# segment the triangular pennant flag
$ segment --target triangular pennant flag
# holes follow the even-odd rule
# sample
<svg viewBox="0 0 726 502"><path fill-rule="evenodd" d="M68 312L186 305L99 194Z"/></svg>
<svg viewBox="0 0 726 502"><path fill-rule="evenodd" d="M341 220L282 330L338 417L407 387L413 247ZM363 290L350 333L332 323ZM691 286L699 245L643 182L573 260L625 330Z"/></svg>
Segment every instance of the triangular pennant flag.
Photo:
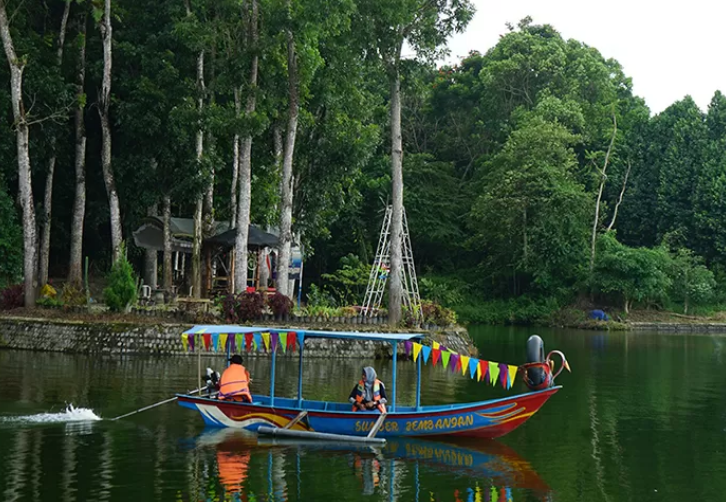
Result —
<svg viewBox="0 0 726 502"><path fill-rule="evenodd" d="M499 369L497 363L493 362L488 362L489 378L490 384L493 385L497 382L497 380L499 373Z"/></svg>
<svg viewBox="0 0 726 502"><path fill-rule="evenodd" d="M241 334L236 334L235 336L236 350L240 352L243 350L245 346L243 341L245 337L245 335Z"/></svg>
<svg viewBox="0 0 726 502"><path fill-rule="evenodd" d="M411 341L407 340L404 343L404 347L406 356L409 356L411 353L412 345L413 345ZM416 360L416 355L414 355L414 360Z"/></svg>
<svg viewBox="0 0 726 502"><path fill-rule="evenodd" d="M288 335L287 339L288 347L289 348L294 351L296 348L297 335L296 332L289 332Z"/></svg>
<svg viewBox="0 0 726 502"><path fill-rule="evenodd" d="M471 378L474 379L479 369L479 360L475 358L471 358L469 365L470 375Z"/></svg>
<svg viewBox="0 0 726 502"><path fill-rule="evenodd" d="M518 368L518 367L513 365L509 365L509 375L508 373L509 379L509 383L508 388L511 388L514 384Z"/></svg>
<svg viewBox="0 0 726 502"><path fill-rule="evenodd" d="M421 350L422 346L421 344L417 343L413 343L413 358L415 362L417 360Z"/></svg>
<svg viewBox="0 0 726 502"><path fill-rule="evenodd" d="M508 367L505 363L500 363L499 366L499 381L503 388L507 390L508 378Z"/></svg>
<svg viewBox="0 0 726 502"><path fill-rule="evenodd" d="M435 367L441 356L441 352L439 349L435 348L433 349L432 350L432 362L434 367Z"/></svg>
<svg viewBox="0 0 726 502"><path fill-rule="evenodd" d="M285 333L280 333L279 335L280 343L283 353L286 352L287 348L287 341L288 335L285 331Z"/></svg>
<svg viewBox="0 0 726 502"><path fill-rule="evenodd" d="M246 352L250 352L253 348L253 341L254 335L251 333L245 333L244 338L245 336L245 348Z"/></svg>
<svg viewBox="0 0 726 502"><path fill-rule="evenodd" d="M236 343L235 345L236 338L235 334L230 334L229 337L229 350L230 354L232 354L236 353Z"/></svg>
<svg viewBox="0 0 726 502"><path fill-rule="evenodd" d="M212 350L216 352L218 349L219 337L219 333L215 333L213 334L212 335L212 339L211 346Z"/></svg>
<svg viewBox="0 0 726 502"><path fill-rule="evenodd" d="M482 366L483 362L482 360L478 360L477 363L476 373L477 381L479 381L479 383L482 379Z"/></svg>
<svg viewBox="0 0 726 502"><path fill-rule="evenodd" d="M460 366L460 358L459 354L455 353L451 353L450 360L450 367L452 371L454 373L458 371Z"/></svg>
<svg viewBox="0 0 726 502"><path fill-rule="evenodd" d="M182 334L181 337L183 347L185 352L189 351L188 350L189 342L188 336L186 334Z"/></svg>
<svg viewBox="0 0 726 502"><path fill-rule="evenodd" d="M467 356L461 355L460 358L462 375L466 375L465 374L469 366L470 358L471 357Z"/></svg>
<svg viewBox="0 0 726 502"><path fill-rule="evenodd" d="M270 343L272 351L272 352L276 352L277 347L279 340L279 336L276 332L272 332L270 338Z"/></svg>
<svg viewBox="0 0 726 502"><path fill-rule="evenodd" d="M226 351L227 349L228 334L220 334L219 339L219 347L222 351Z"/></svg>
<svg viewBox="0 0 726 502"><path fill-rule="evenodd" d="M261 335L264 345L265 350L269 352L270 346L270 334L269 332L265 332L261 334Z"/></svg>
<svg viewBox="0 0 726 502"><path fill-rule="evenodd" d="M498 491L497 490L495 486L492 486L490 491L491 501L493 502L498 501L499 497Z"/></svg>
<svg viewBox="0 0 726 502"><path fill-rule="evenodd" d="M262 338L260 333L254 333L253 336L253 350L257 350L257 351L262 349Z"/></svg>
<svg viewBox="0 0 726 502"><path fill-rule="evenodd" d="M422 346L422 350L423 362L425 364L427 363L432 350L430 347L426 346Z"/></svg>
<svg viewBox="0 0 726 502"><path fill-rule="evenodd" d="M432 348L435 349L440 350L440 344L438 342L434 341L432 343Z"/></svg>
<svg viewBox="0 0 726 502"><path fill-rule="evenodd" d="M188 341L191 352L194 352L195 348L195 334L189 334L188 337Z"/></svg>
<svg viewBox="0 0 726 502"><path fill-rule="evenodd" d="M208 351L210 350L211 342L211 335L210 333L206 333L201 336L203 336L203 340L204 348Z"/></svg>
<svg viewBox="0 0 726 502"><path fill-rule="evenodd" d="M451 353L446 351L441 351L440 354L441 354L441 358L444 368L447 368L448 366L451 355Z"/></svg>

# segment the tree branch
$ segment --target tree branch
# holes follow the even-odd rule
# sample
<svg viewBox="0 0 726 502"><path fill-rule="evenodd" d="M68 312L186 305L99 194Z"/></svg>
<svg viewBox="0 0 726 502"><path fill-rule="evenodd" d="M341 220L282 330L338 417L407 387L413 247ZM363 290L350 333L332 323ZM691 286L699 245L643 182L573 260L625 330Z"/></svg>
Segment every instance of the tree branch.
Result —
<svg viewBox="0 0 726 502"><path fill-rule="evenodd" d="M631 169L632 165L630 160L628 160L628 166L621 191L613 213L612 219L606 230L606 231L610 231L613 227L615 223L618 212L619 207L622 202L628 179Z"/></svg>

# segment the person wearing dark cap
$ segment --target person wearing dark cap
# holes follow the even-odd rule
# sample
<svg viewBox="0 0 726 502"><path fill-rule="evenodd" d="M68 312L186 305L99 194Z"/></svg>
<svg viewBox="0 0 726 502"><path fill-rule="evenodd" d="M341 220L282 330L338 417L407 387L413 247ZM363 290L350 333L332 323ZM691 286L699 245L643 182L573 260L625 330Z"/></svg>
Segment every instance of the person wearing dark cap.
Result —
<svg viewBox="0 0 726 502"><path fill-rule="evenodd" d="M224 400L247 402L252 403L252 397L249 389L250 377L250 373L243 365L243 361L241 355L235 354L229 360L230 364L227 369L223 372L220 383L218 398Z"/></svg>

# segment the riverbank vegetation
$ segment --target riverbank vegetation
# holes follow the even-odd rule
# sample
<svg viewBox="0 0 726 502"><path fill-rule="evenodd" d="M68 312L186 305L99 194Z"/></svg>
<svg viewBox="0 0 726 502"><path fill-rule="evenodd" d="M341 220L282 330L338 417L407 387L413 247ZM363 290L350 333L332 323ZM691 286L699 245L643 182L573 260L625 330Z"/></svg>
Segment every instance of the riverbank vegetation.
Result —
<svg viewBox="0 0 726 502"><path fill-rule="evenodd" d="M290 3L282 0L159 2L128 1L27 3L4 0L3 41L10 63L0 68L1 81L0 108L6 112L0 131L0 280L7 303L25 302L55 276L59 298L89 299L82 285L82 256L89 256L91 276L106 277L126 240L128 259L140 273L146 258L129 237L147 215L195 217L193 269L199 277L198 239L222 219L246 230L248 222L279 228L283 263L294 234L305 246L304 306L311 315L336 317L362 302L386 205L405 206L424 305L430 319L462 321L493 323L546 323L567 311L600 308L625 321L633 309L672 310L687 315L717 312L726 301L726 118L726 97L717 91L705 112L688 96L653 116L619 64L580 41L563 39L554 27L523 19L485 53L474 51L451 66L436 64L448 36L465 27L473 12L467 1L425 2L410 0L385 10L377 0ZM391 316L404 322L412 315L394 305ZM240 285L228 308L240 315ZM168 290L171 274L160 272L161 287ZM401 57L404 41L411 46L414 58ZM271 309L290 310L288 302L277 299ZM165 250L163 263L170 268L172 251ZM19 57L10 58L11 43Z"/></svg>

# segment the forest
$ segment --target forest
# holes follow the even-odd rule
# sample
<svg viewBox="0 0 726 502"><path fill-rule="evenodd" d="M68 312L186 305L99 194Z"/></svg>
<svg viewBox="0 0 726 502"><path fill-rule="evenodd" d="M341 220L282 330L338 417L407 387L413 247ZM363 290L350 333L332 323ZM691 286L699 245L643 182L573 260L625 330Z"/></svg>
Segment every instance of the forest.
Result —
<svg viewBox="0 0 726 502"><path fill-rule="evenodd" d="M138 275L144 265L144 252L132 244L130 235L148 215L195 218L193 266L199 267L198 243L216 219L235 222L237 243L246 243L248 223L280 229L280 263L290 261L290 242L297 235L305 250L304 290L309 303L329 307L361 304L386 207L393 205L392 233L401 233L401 211L405 208L422 297L456 311L460 319L481 322L531 322L578 301L607 307L626 316L631 308L665 309L686 313L714 311L726 300L726 97L717 91L705 112L688 96L653 115L618 62L580 41L564 39L554 27L526 18L506 29L496 46L485 52L473 51L454 66L440 66L449 36L464 29L475 11L467 0L161 0L157 2L98 0L0 0L0 27L5 55L0 99L0 286L8 288L23 282L25 305L33 305L38 288L52 280L78 285L86 256L93 276L104 276L125 253ZM391 284L389 315L395 323L400 319L400 284ZM165 248L160 283L168 286L171 255ZM391 278L400 265L401 249L391 246ZM247 262L246 245L237 245L239 263Z"/></svg>

